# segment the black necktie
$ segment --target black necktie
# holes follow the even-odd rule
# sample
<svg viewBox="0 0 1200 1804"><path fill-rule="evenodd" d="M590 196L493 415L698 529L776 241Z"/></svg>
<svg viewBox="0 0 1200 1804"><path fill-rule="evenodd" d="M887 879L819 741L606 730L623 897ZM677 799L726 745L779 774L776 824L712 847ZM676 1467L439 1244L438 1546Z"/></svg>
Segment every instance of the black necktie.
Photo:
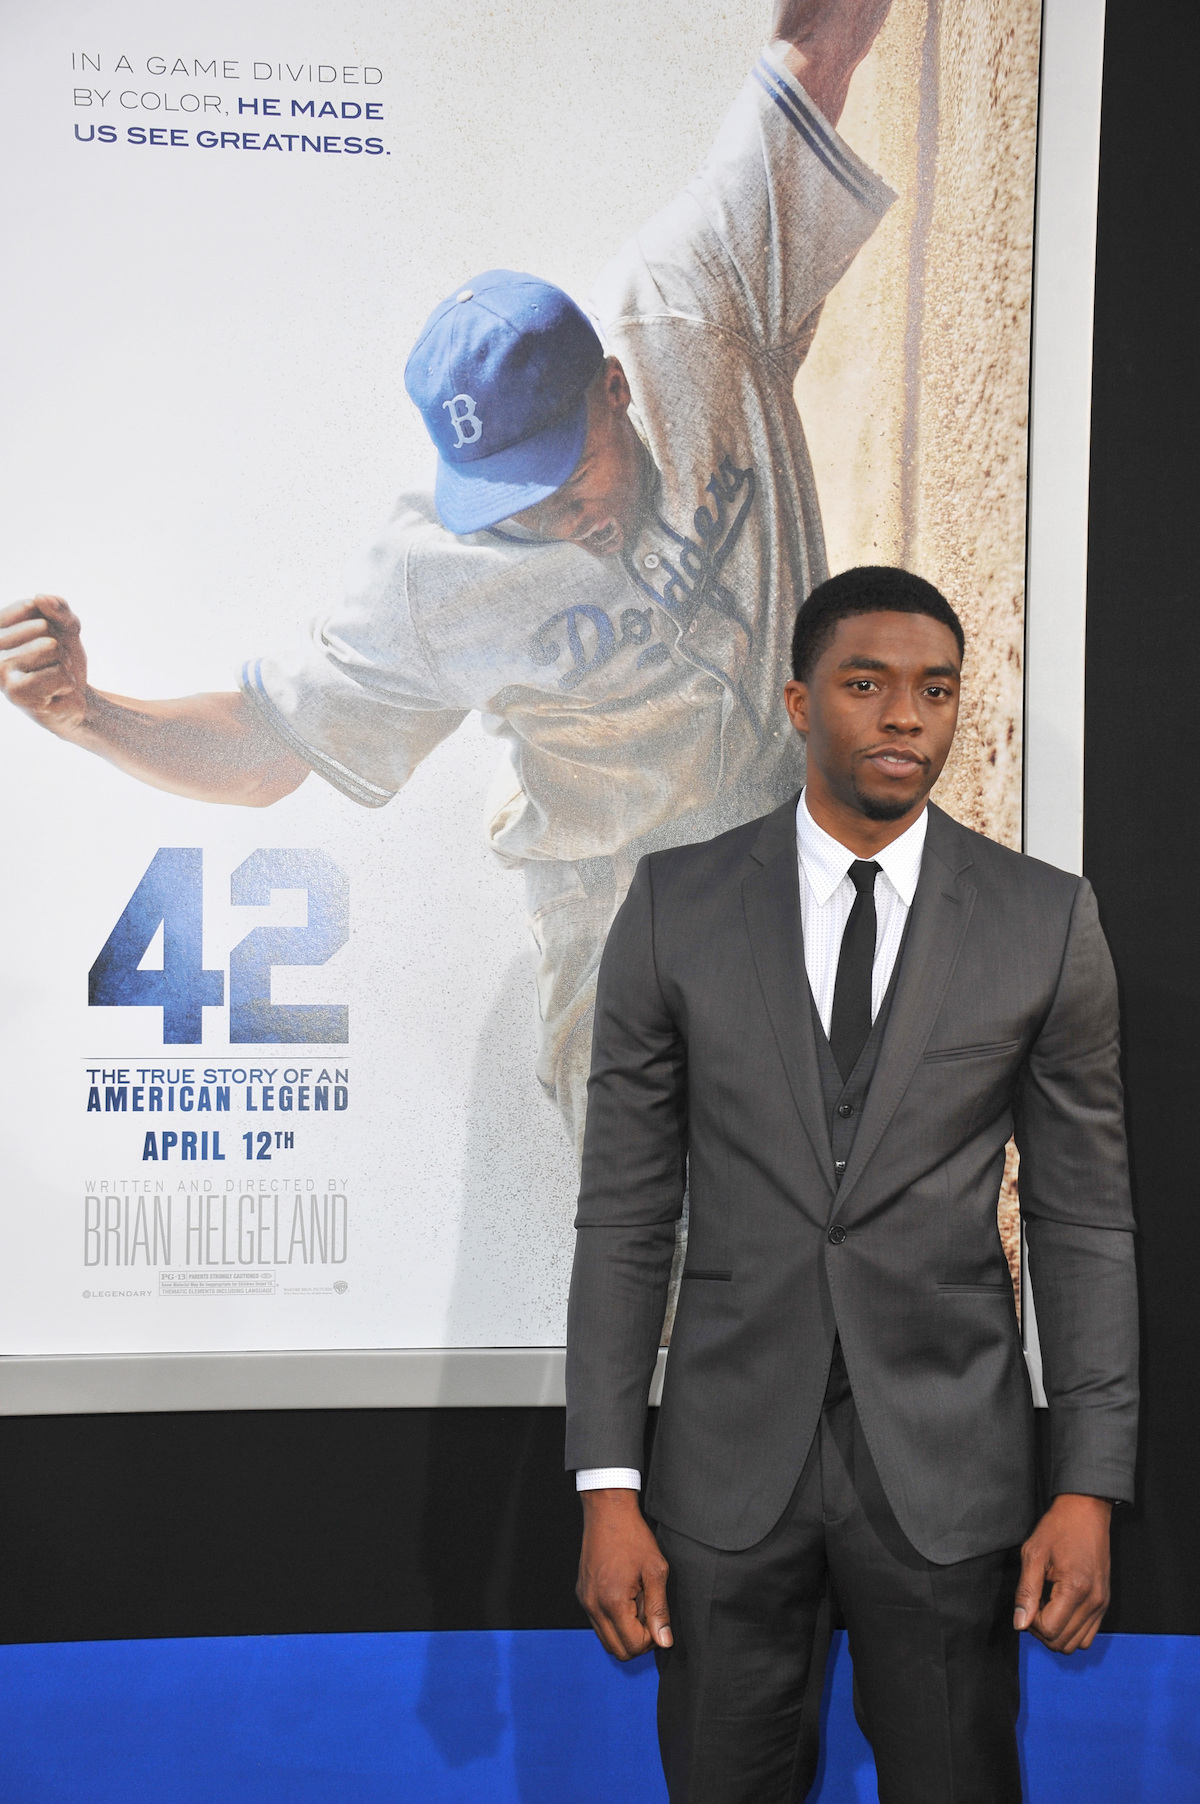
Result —
<svg viewBox="0 0 1200 1804"><path fill-rule="evenodd" d="M842 938L837 971L830 1031L830 1047L843 1081L848 1081L872 1028L872 980L877 928L873 881L881 866L873 862L855 860L847 872L857 892Z"/></svg>

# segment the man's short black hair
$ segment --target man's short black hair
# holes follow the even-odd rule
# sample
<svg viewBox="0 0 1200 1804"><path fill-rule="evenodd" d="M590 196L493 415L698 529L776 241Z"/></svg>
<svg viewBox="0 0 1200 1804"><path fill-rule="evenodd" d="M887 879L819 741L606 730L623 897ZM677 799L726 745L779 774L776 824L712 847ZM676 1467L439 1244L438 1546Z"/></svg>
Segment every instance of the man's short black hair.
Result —
<svg viewBox="0 0 1200 1804"><path fill-rule="evenodd" d="M883 566L861 566L837 574L816 587L799 610L791 642L794 680L807 683L818 660L829 644L839 620L878 611L927 615L945 625L956 638L961 662L966 648L962 624L948 601L931 583L903 569Z"/></svg>

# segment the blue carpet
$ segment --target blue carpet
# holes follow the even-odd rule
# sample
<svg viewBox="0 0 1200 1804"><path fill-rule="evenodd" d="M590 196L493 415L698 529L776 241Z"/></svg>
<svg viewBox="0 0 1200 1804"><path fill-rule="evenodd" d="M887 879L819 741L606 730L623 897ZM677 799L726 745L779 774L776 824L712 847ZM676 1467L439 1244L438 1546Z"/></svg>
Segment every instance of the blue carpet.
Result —
<svg viewBox="0 0 1200 1804"><path fill-rule="evenodd" d="M345 1635L32 1645L0 1648L0 1804L397 1804L666 1804L654 1742L655 1674L648 1659L621 1668L584 1631ZM1200 1804L1200 1637L1108 1636L1067 1662L1024 1642L1022 1740L1028 1804ZM827 1732L819 1804L876 1804L870 1754L852 1718L848 1656L839 1636L826 1693Z"/></svg>

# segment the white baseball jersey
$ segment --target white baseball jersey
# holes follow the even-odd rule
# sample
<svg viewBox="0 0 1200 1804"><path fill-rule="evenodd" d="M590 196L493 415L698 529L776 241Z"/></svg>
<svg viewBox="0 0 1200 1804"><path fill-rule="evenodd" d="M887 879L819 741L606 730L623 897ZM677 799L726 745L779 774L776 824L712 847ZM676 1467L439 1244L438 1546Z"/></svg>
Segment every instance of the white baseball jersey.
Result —
<svg viewBox="0 0 1200 1804"><path fill-rule="evenodd" d="M620 557L601 560L573 545L541 542L514 524L458 538L441 527L431 496L407 496L363 559L346 597L293 659L263 659L246 667L243 683L285 740L325 779L368 807L388 802L420 761L474 709L508 754L490 805L489 840L506 859L591 859L630 846L701 838L772 808L801 782L800 747L782 706L797 605L826 573L818 501L792 387L825 300L895 196L849 150L769 48L754 69L699 175L611 261L596 287L591 307L606 348L621 358L635 401L635 422L655 464L654 494L638 541Z"/></svg>

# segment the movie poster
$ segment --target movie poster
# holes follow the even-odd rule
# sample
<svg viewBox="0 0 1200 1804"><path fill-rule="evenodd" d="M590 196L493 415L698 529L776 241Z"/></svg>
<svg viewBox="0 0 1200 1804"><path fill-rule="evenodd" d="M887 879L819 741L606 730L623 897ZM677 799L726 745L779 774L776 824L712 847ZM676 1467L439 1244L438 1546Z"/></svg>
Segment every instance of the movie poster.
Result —
<svg viewBox="0 0 1200 1804"><path fill-rule="evenodd" d="M5 423L0 655L64 673L48 725L17 682L0 708L3 755L3 1352L21 1354L207 1350L553 1346L562 1344L596 964L639 856L753 819L798 788L803 764L780 702L795 604L823 575L860 561L905 564L946 590L969 633L963 727L937 799L969 825L1019 844L1023 571L1038 15L1034 0L894 0L834 122L771 49L765 7L708 0L446 7L424 0L209 4L11 0L5 11ZM494 431L500 403L486 387L413 402L410 354L439 306L472 312L529 274L574 297L625 385L636 506L568 538L565 491L477 531L449 531L435 502L431 416L450 455ZM1012 1191L1001 1219L1015 1261Z"/></svg>

